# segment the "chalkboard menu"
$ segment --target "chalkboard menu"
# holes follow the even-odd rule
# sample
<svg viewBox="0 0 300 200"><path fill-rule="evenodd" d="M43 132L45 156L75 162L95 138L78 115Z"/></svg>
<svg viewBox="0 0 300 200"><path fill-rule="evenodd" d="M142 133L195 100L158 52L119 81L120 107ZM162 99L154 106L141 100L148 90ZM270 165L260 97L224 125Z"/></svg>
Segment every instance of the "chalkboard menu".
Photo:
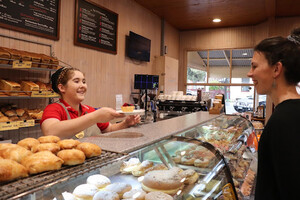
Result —
<svg viewBox="0 0 300 200"><path fill-rule="evenodd" d="M0 26L9 29L27 33L55 40L59 40L59 22L60 4L60 0L0 0Z"/></svg>
<svg viewBox="0 0 300 200"><path fill-rule="evenodd" d="M75 45L81 46L94 49L111 53L117 54L117 32L118 18L118 14L92 2L84 0L76 0L75 27L75 42L74 40Z"/></svg>

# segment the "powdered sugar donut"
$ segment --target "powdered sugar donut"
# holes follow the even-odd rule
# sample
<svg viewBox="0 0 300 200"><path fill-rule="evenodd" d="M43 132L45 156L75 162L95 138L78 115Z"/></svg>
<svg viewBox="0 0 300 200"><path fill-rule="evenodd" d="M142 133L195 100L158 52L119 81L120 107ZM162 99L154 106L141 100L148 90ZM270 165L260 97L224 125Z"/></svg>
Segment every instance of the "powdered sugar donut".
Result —
<svg viewBox="0 0 300 200"><path fill-rule="evenodd" d="M91 184L96 186L99 189L103 188L110 184L111 183L110 179L103 175L97 174L93 175L92 175L87 178L87 184Z"/></svg>

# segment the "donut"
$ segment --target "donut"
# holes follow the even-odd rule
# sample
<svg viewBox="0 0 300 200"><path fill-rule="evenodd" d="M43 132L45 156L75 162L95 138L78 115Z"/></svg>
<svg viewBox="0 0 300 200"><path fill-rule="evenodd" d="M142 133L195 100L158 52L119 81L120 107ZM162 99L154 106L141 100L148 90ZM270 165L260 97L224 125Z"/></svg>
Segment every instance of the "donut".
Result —
<svg viewBox="0 0 300 200"><path fill-rule="evenodd" d="M99 189L103 188L110 184L111 184L111 182L109 178L103 175L97 174L93 175L92 175L87 178L87 184L91 184L96 186Z"/></svg>
<svg viewBox="0 0 300 200"><path fill-rule="evenodd" d="M38 141L41 143L58 143L56 142L60 141L60 138L58 136L54 136L50 135L48 136L42 136L38 138Z"/></svg>
<svg viewBox="0 0 300 200"><path fill-rule="evenodd" d="M204 157L202 158L196 159L194 162L194 166L198 167L205 168L209 165L210 160L208 158Z"/></svg>
<svg viewBox="0 0 300 200"><path fill-rule="evenodd" d="M27 149L27 150L31 150L32 147L38 144L40 144L40 143L37 139L33 138L26 138L22 140L21 140L17 143L18 145L23 147Z"/></svg>
<svg viewBox="0 0 300 200"><path fill-rule="evenodd" d="M97 156L101 155L102 150L101 149L98 145L92 143L84 142L79 144L78 144L76 148L76 149L80 150L84 152L86 157L88 158Z"/></svg>
<svg viewBox="0 0 300 200"><path fill-rule="evenodd" d="M60 148L58 144L56 143L40 143L42 144L38 144L32 147L32 149L31 149L33 153L44 151L50 151L54 154L57 154L58 151L60 151Z"/></svg>
<svg viewBox="0 0 300 200"><path fill-rule="evenodd" d="M85 162L85 155L82 151L75 149L64 149L66 150L62 150L57 153L57 156L63 160L65 162L62 164L67 165L76 165L81 164Z"/></svg>
<svg viewBox="0 0 300 200"><path fill-rule="evenodd" d="M74 196L79 199L92 199L94 195L98 192L98 188L96 186L89 184L83 184L78 186L74 189L73 194Z"/></svg>
<svg viewBox="0 0 300 200"><path fill-rule="evenodd" d="M133 187L129 184L120 182L116 182L116 183L111 184L105 187L104 191L109 191L117 193L119 196L119 198L122 198L124 193L130 191L132 188Z"/></svg>
<svg viewBox="0 0 300 200"><path fill-rule="evenodd" d="M94 195L93 200L119 200L119 195L117 193L109 191L100 191L98 192Z"/></svg>
<svg viewBox="0 0 300 200"><path fill-rule="evenodd" d="M173 200L173 197L165 193L159 191L155 191L153 192L149 192L147 195L146 193L145 200Z"/></svg>
<svg viewBox="0 0 300 200"><path fill-rule="evenodd" d="M146 193L147 192L145 192L141 189L133 189L129 191L124 193L123 195L123 199L131 199L140 200L144 200Z"/></svg>
<svg viewBox="0 0 300 200"><path fill-rule="evenodd" d="M72 139L64 139L66 140L62 140L58 142L58 144L62 150L65 149L69 149L76 148L77 145L80 144L80 141Z"/></svg>
<svg viewBox="0 0 300 200"><path fill-rule="evenodd" d="M145 175L141 185L142 185L143 190L147 192L158 191L173 195L177 193L177 191L183 188L183 181L182 181L184 177L179 173L183 170L177 168L173 168L169 170L159 170L151 171L146 174Z"/></svg>

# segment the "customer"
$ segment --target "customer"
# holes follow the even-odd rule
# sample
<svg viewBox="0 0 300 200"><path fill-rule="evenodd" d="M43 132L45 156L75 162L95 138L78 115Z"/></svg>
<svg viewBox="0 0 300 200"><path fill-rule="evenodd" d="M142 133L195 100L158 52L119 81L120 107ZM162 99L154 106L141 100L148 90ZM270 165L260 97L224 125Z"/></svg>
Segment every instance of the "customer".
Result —
<svg viewBox="0 0 300 200"><path fill-rule="evenodd" d="M286 200L299 199L299 185L300 175L299 171L300 155L300 147L299 143L300 139L300 96L296 90L297 83L300 82L300 28L293 31L287 38L279 37L274 37L265 39L258 44L254 49L254 54L252 59L251 68L247 75L252 78L258 94L266 94L270 96L275 106L275 109L264 129L260 139L258 150L258 165L257 180L255 192L255 200L271 200L282 199Z"/></svg>
<svg viewBox="0 0 300 200"><path fill-rule="evenodd" d="M43 116L40 123L42 131L44 135L55 135L61 138L81 138L101 134L101 132L107 132L114 131L132 126L140 122L140 115L135 115L127 116L124 121L116 124L110 124L109 121L115 118L125 117L125 115L117 112L113 109L105 107L96 110L92 107L81 104L85 97L87 90L87 84L83 73L79 69L73 68L65 68L58 69L51 77L52 85L53 90L59 94L60 94L61 98L58 103L54 103L49 105L45 108Z"/></svg>

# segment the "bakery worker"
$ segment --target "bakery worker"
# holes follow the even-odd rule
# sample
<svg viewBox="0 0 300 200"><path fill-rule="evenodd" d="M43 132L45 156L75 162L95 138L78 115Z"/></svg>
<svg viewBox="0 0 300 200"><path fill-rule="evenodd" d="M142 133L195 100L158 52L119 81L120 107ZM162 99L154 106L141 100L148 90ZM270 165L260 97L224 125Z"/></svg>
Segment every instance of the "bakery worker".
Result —
<svg viewBox="0 0 300 200"><path fill-rule="evenodd" d="M44 135L55 135L63 139L66 138L79 138L92 136L107 132L119 130L125 128L127 128L140 122L140 115L131 115L126 117L122 122L115 124L108 123L109 121L115 118L125 117L125 115L117 112L113 108L103 107L97 110L90 106L81 104L85 97L87 90L87 86L84 74L78 69L70 67L64 67L56 71L51 78L53 90L59 94L61 98L58 103L49 104L45 109L40 123L42 131Z"/></svg>
<svg viewBox="0 0 300 200"><path fill-rule="evenodd" d="M247 75L252 78L254 84L258 94L267 94L272 100L275 106L274 111L268 121L260 138L258 149L258 164L257 181L255 191L255 200L275 200L280 199L284 200L299 199L299 184L295 184L300 180L299 166L300 160L300 148L299 144L300 138L300 130L299 126L300 120L300 96L296 90L297 83L300 82L300 28L293 31L287 38L279 37L273 37L262 40L255 48L251 64L251 69Z"/></svg>

